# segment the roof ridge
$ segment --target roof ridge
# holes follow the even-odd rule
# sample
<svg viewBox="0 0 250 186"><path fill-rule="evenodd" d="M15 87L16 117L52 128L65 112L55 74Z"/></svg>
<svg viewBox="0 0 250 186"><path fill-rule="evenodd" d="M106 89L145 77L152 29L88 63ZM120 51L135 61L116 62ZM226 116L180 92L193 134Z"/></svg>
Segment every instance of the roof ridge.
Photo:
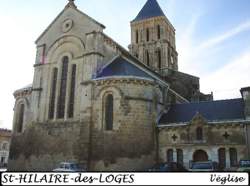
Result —
<svg viewBox="0 0 250 186"><path fill-rule="evenodd" d="M45 34L52 26L59 18L65 11L65 10L70 8L73 9L84 16L86 16L86 17L94 22L100 26L104 29L105 29L105 26L97 21L93 18L83 12L76 7L75 8L71 6L67 6L67 4L62 11L61 9L61 11L46 28L38 37L35 42L37 44L38 42Z"/></svg>
<svg viewBox="0 0 250 186"><path fill-rule="evenodd" d="M186 103L182 103L170 104L173 105L179 105L190 104L194 104L207 103L222 102L236 100L242 100L242 98L232 98L230 99L224 99L218 100L206 101L192 102Z"/></svg>

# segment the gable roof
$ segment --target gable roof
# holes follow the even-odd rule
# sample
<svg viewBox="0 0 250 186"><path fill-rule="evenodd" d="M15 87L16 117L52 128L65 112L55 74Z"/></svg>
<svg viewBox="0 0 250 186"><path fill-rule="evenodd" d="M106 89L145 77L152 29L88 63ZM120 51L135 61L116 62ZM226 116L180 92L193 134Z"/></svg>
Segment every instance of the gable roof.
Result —
<svg viewBox="0 0 250 186"><path fill-rule="evenodd" d="M57 15L59 16L56 16L56 17L49 25L42 33L37 39L35 42L36 44L42 37L42 36L46 35L45 34L51 27L65 11L66 9L70 8L75 10L79 13L85 16L89 19L91 20L103 28L105 28L105 26L94 19L81 11L75 7L75 8L71 6L68 6L68 3L63 10Z"/></svg>
<svg viewBox="0 0 250 186"><path fill-rule="evenodd" d="M113 76L132 76L144 78L148 78L153 79L151 76L144 71L132 64L126 59L121 56L118 56L108 64L102 68L100 72L98 73L97 74L96 78L101 78Z"/></svg>
<svg viewBox="0 0 250 186"><path fill-rule="evenodd" d="M215 121L236 120L243 120L245 119L244 114L244 102L242 98L237 99L213 101L194 103L176 104L171 106L168 112L162 115L159 121L159 125L175 123L180 123L187 122L191 121L193 117L197 114L197 112L201 114L207 121Z"/></svg>
<svg viewBox="0 0 250 186"><path fill-rule="evenodd" d="M139 21L150 18L155 17L161 16L165 16L164 12L163 12L158 3L156 0L147 0L146 4L144 6L136 17L132 22Z"/></svg>

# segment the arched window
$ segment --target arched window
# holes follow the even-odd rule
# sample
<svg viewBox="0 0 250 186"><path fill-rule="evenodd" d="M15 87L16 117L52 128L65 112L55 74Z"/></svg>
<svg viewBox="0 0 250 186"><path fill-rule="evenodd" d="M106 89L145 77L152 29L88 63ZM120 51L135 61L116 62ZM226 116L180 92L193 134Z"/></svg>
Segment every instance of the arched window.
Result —
<svg viewBox="0 0 250 186"><path fill-rule="evenodd" d="M20 104L19 106L18 113L18 118L16 131L19 133L21 133L23 130L24 114L24 110L25 108L24 104Z"/></svg>
<svg viewBox="0 0 250 186"><path fill-rule="evenodd" d="M235 148L231 148L229 149L230 159L230 166L233 167L237 166L238 162L237 164L237 150Z"/></svg>
<svg viewBox="0 0 250 186"><path fill-rule="evenodd" d="M109 94L110 95L107 95L105 102L105 130L113 130L113 95Z"/></svg>
<svg viewBox="0 0 250 186"><path fill-rule="evenodd" d="M67 56L63 57L62 65L61 82L60 90L59 94L58 103L57 117L60 118L64 118L65 112L65 100L66 96L67 82L68 65L68 62L69 60Z"/></svg>
<svg viewBox="0 0 250 186"><path fill-rule="evenodd" d="M149 41L149 28L147 28L146 31L146 41Z"/></svg>
<svg viewBox="0 0 250 186"><path fill-rule="evenodd" d="M140 31L136 30L136 43L140 42L139 41L139 32Z"/></svg>
<svg viewBox="0 0 250 186"><path fill-rule="evenodd" d="M146 63L148 67L150 64L150 59L148 50L146 50Z"/></svg>
<svg viewBox="0 0 250 186"><path fill-rule="evenodd" d="M167 152L167 162L173 162L173 149L168 149Z"/></svg>
<svg viewBox="0 0 250 186"><path fill-rule="evenodd" d="M76 72L76 66L74 63L72 66L71 80L71 84L70 95L69 104L68 117L71 118L74 116L74 104L75 92L75 88Z"/></svg>
<svg viewBox="0 0 250 186"><path fill-rule="evenodd" d="M157 37L159 40L161 36L161 32L160 29L161 29L160 25L157 25Z"/></svg>
<svg viewBox="0 0 250 186"><path fill-rule="evenodd" d="M55 68L53 70L53 75L51 87L51 95L50 99L49 114L49 119L53 119L54 118L55 104L56 89L57 79L58 70L59 69Z"/></svg>
<svg viewBox="0 0 250 186"><path fill-rule="evenodd" d="M196 139L199 140L203 140L203 131L201 127L198 127L196 130Z"/></svg>
<svg viewBox="0 0 250 186"><path fill-rule="evenodd" d="M162 67L161 54L161 50L159 49L157 51L158 67L159 71Z"/></svg>
<svg viewBox="0 0 250 186"><path fill-rule="evenodd" d="M221 148L219 149L218 150L218 159L219 167L220 169L224 169L226 166L226 157L225 148Z"/></svg>
<svg viewBox="0 0 250 186"><path fill-rule="evenodd" d="M177 149L177 162L181 164L183 164L183 150L181 149Z"/></svg>

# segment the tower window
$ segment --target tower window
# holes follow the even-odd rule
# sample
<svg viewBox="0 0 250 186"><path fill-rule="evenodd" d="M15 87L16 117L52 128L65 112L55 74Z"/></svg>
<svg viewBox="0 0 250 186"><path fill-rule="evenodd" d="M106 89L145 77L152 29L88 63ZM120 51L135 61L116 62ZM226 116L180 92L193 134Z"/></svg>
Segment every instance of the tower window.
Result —
<svg viewBox="0 0 250 186"><path fill-rule="evenodd" d="M69 104L68 117L71 118L73 117L74 113L74 104L75 92L75 88L76 72L76 66L74 63L72 66L71 81L70 97Z"/></svg>
<svg viewBox="0 0 250 186"><path fill-rule="evenodd" d="M108 130L113 130L113 95L109 94L106 98L105 103L105 129Z"/></svg>
<svg viewBox="0 0 250 186"><path fill-rule="evenodd" d="M139 41L139 33L137 29L136 31L136 43L140 42Z"/></svg>
<svg viewBox="0 0 250 186"><path fill-rule="evenodd" d="M161 30L159 29L161 29L160 25L157 25L157 38L160 39L161 35Z"/></svg>
<svg viewBox="0 0 250 186"><path fill-rule="evenodd" d="M67 87L67 78L68 66L68 62L69 60L67 56L63 57L62 67L61 82L60 92L58 102L58 110L57 114L58 118L64 118L65 108L66 89Z"/></svg>
<svg viewBox="0 0 250 186"><path fill-rule="evenodd" d="M158 69L160 70L162 67L161 55L161 51L160 48L157 52L158 64Z"/></svg>
<svg viewBox="0 0 250 186"><path fill-rule="evenodd" d="M150 61L149 54L148 50L146 50L146 63L148 67L150 65Z"/></svg>
<svg viewBox="0 0 250 186"><path fill-rule="evenodd" d="M147 28L146 31L146 41L149 41L149 28Z"/></svg>
<svg viewBox="0 0 250 186"><path fill-rule="evenodd" d="M56 88L57 78L58 70L59 69L55 68L53 70L53 76L51 90L50 106L49 107L49 119L53 119L54 117L55 104Z"/></svg>
<svg viewBox="0 0 250 186"><path fill-rule="evenodd" d="M20 104L20 106L18 110L18 117L17 128L17 132L20 133L22 132L23 128L24 114L24 104Z"/></svg>
<svg viewBox="0 0 250 186"><path fill-rule="evenodd" d="M198 140L202 140L203 138L203 131L201 127L198 127L196 130L196 139Z"/></svg>

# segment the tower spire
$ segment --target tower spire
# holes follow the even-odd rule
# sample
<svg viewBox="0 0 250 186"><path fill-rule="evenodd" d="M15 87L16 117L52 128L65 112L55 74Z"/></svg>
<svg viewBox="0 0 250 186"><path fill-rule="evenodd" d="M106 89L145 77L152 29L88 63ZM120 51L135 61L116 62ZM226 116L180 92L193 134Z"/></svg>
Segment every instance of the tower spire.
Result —
<svg viewBox="0 0 250 186"><path fill-rule="evenodd" d="M65 8L69 7L74 8L76 9L77 7L74 2L76 0L67 0L69 1Z"/></svg>

